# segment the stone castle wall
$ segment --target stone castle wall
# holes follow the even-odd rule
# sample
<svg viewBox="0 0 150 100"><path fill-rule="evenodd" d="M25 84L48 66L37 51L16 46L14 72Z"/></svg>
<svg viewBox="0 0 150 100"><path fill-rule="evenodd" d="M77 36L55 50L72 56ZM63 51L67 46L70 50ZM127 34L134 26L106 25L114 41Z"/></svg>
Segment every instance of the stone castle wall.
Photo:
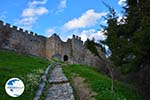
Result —
<svg viewBox="0 0 150 100"><path fill-rule="evenodd" d="M45 57L46 56L45 52L45 48L46 38L42 36L37 35L36 33L25 31L23 29L19 28L18 30L16 26L12 26L11 28L10 24L7 24L6 22L5 26L1 20L0 22L0 47L4 49L7 49L16 51L22 53L29 54L37 56Z"/></svg>
<svg viewBox="0 0 150 100"><path fill-rule="evenodd" d="M4 24L1 20L0 22L0 48L11 50L21 53L28 54L41 57L44 57L50 60L50 59L55 58L59 59L63 61L67 61L71 63L78 64L85 64L90 66L94 66L98 68L100 68L104 66L104 63L105 57L101 50L97 47L102 59L94 55L87 49L80 37L73 35L72 39L68 39L67 42L63 42L57 34L54 34L49 38L42 36L35 34L37 33L29 32L20 28L19 29L15 26L12 26L11 28L10 24Z"/></svg>

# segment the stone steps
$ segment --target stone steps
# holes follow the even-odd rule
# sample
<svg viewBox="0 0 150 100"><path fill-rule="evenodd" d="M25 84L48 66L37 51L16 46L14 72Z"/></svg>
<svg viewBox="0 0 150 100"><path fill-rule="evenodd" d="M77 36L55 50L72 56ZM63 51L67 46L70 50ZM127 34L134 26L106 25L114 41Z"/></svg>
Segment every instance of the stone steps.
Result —
<svg viewBox="0 0 150 100"><path fill-rule="evenodd" d="M47 96L46 100L76 100L74 98L73 91L69 83L63 83L61 84L52 84L48 90Z"/></svg>
<svg viewBox="0 0 150 100"><path fill-rule="evenodd" d="M52 71L51 70L51 74L49 80L48 80L50 84L49 88L48 88L46 100L75 100L72 87L70 85L70 83L69 83L67 78L66 77L63 73L61 66L58 64L56 64L56 65Z"/></svg>
<svg viewBox="0 0 150 100"><path fill-rule="evenodd" d="M46 84L45 82L48 80L48 75L50 71L51 70L52 70L54 65L56 64L52 63L53 64L49 65L45 71L44 75L42 77L43 81L42 82L39 86L37 91L36 92L35 96L34 96L33 100L39 100L40 99L40 95L41 96Z"/></svg>
<svg viewBox="0 0 150 100"><path fill-rule="evenodd" d="M56 65L56 66L51 73L51 76L49 80L49 83L53 84L64 83L68 82L68 80L64 74L63 75L62 68L59 66L61 65Z"/></svg>

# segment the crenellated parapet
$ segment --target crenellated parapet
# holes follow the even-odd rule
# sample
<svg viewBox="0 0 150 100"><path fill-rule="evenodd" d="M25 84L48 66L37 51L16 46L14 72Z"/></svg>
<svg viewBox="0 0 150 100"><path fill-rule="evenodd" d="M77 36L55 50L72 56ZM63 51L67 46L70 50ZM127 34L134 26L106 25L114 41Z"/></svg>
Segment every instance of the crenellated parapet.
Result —
<svg viewBox="0 0 150 100"><path fill-rule="evenodd" d="M82 44L83 44L83 41L80 39L82 38L73 34L72 39Z"/></svg>
<svg viewBox="0 0 150 100"><path fill-rule="evenodd" d="M8 23L4 23L4 22L0 20L0 49L3 48L1 49L6 49L15 51L21 53L28 54L32 55L37 56L45 57L45 49L46 37L38 35L36 35L38 34L31 31L25 30L22 28L15 26L11 25Z"/></svg>
<svg viewBox="0 0 150 100"><path fill-rule="evenodd" d="M103 67L103 62L102 64L99 58L98 60L98 57L94 55L87 49L83 43L83 42L79 36L75 35L72 36L72 39L68 39L67 42L63 42L60 38L56 33L52 35L52 36L48 38L43 36L37 35L38 34L31 31L25 30L16 26L12 26L8 23L4 23L4 22L0 20L0 49L6 49L15 51L20 53L32 55L42 57L49 59L50 59L53 57L57 57L61 59L63 60L61 61L66 61L65 57L67 57L68 61L68 62L78 64L86 64L90 66L94 66L99 67L101 64Z"/></svg>
<svg viewBox="0 0 150 100"><path fill-rule="evenodd" d="M6 31L10 30L15 31L18 33L22 33L26 35L34 36L38 36L37 33L35 33L31 31L25 30L16 26L12 25L14 26L12 26L8 23L5 24L1 19L0 22L0 30Z"/></svg>
<svg viewBox="0 0 150 100"><path fill-rule="evenodd" d="M74 39L80 41L81 41L81 37L77 36L73 34L72 39Z"/></svg>

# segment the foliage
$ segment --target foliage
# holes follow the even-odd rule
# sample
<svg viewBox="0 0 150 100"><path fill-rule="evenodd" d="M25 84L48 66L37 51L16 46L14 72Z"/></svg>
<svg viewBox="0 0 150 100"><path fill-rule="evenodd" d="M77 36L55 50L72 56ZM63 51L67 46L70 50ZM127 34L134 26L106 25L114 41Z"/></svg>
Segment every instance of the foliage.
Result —
<svg viewBox="0 0 150 100"><path fill-rule="evenodd" d="M124 16L121 20L122 21L118 21L118 17L116 16L115 11L114 9L108 6L110 12L107 17L106 16L108 26L106 27L105 28L105 33L107 36L107 38L104 45L108 45L110 50L111 50L111 56L109 57L115 66L120 67L121 70L123 74L126 74L130 76L128 77L133 77L138 76L134 80L135 81L138 88L142 88L138 90L140 90L141 94L143 94L144 98L148 98L149 100L150 94L150 89L148 83L150 82L146 79L150 78L150 77L147 73L146 77L140 77L146 74L145 73L149 72L149 70L146 71L145 69L149 69L150 65L150 39L150 13L150 0L127 0L126 2L126 6L123 7L125 11ZM140 84L139 80L140 80L142 84ZM133 80L129 80L132 81L134 81Z"/></svg>
<svg viewBox="0 0 150 100"><path fill-rule="evenodd" d="M21 55L14 52L0 50L0 83L0 95L1 93L0 99L5 100L32 100L34 95L37 88L37 86L41 80L41 76L44 72L46 68L50 63L49 61L42 59L34 57L27 56L25 55ZM25 91L24 92L21 96L17 98L13 98L7 95L5 91L5 84L8 79L12 78L13 77L17 77L21 79L24 83L25 87Z"/></svg>
<svg viewBox="0 0 150 100"><path fill-rule="evenodd" d="M87 82L89 86L93 91L97 93L96 97L95 95L96 100L141 100L139 96L137 96L135 90L130 86L126 84L120 83L122 82L116 81L114 82L115 86L116 86L114 90L115 91L114 94L111 92L111 79L106 76L103 75L95 70L94 68L81 65L67 65L63 67L63 70L65 74L69 79L70 81L74 78L71 76L74 76L76 74L84 78L85 78L85 82Z"/></svg>
<svg viewBox="0 0 150 100"><path fill-rule="evenodd" d="M99 54L96 47L96 43L95 42L93 38L93 40L87 39L85 43L87 48L96 56L99 56Z"/></svg>
<svg viewBox="0 0 150 100"><path fill-rule="evenodd" d="M134 71L138 71L147 64L150 65L150 44L149 46L150 41L149 36L150 38L150 16L149 18L150 3L149 1L135 0L136 1L131 0L127 0L127 5L123 8L125 8L125 15L119 23L118 20L118 16L116 16L115 10L112 8L108 6L110 13L106 16L108 25L105 29L105 33L107 36L107 38L105 42L105 45L108 45L110 50L111 50L111 54L110 58L116 66L118 66L122 68L123 69L127 69L125 73L128 73Z"/></svg>

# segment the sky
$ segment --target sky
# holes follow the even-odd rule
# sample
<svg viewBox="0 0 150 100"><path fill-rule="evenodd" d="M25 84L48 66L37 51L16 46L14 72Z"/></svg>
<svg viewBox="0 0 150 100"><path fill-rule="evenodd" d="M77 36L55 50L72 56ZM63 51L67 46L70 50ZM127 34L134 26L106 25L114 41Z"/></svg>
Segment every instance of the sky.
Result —
<svg viewBox="0 0 150 100"><path fill-rule="evenodd" d="M101 40L102 40L106 38L107 37L103 35L102 29L99 25L106 25L106 21L103 17L107 15L108 11L108 9L104 6L103 1L108 4L116 10L118 16L121 17L123 9L122 8L123 5L125 0L2 0L0 4L0 20L4 21L4 23L9 23L12 25L14 25L24 29L25 30L33 31L34 32L44 36L49 37L53 34L56 33L60 36L62 40L66 41L67 38L71 38L73 34L80 36L83 41L84 41L88 38L92 39L94 37L96 41Z"/></svg>

